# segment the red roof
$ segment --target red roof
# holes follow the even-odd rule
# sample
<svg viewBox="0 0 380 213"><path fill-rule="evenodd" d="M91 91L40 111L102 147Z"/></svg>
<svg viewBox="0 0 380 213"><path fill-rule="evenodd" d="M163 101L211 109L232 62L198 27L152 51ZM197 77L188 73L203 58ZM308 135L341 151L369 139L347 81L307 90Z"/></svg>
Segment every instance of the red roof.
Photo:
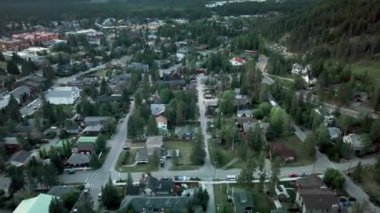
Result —
<svg viewBox="0 0 380 213"><path fill-rule="evenodd" d="M233 60L237 62L242 64L246 62L246 60L240 57L234 57Z"/></svg>

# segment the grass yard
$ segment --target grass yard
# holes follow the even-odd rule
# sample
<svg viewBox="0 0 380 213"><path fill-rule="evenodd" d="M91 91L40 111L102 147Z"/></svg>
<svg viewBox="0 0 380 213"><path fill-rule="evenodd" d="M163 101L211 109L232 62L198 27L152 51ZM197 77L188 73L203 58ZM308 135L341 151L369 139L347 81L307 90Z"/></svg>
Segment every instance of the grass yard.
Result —
<svg viewBox="0 0 380 213"><path fill-rule="evenodd" d="M264 193L259 191L257 186L252 189L254 204L254 212L269 212L274 209L275 209L275 206L271 199Z"/></svg>
<svg viewBox="0 0 380 213"><path fill-rule="evenodd" d="M173 168L172 166L171 170L194 170L199 168L199 165L196 165L192 164L191 159L191 154L194 143L195 142L189 141L168 141L164 143L164 148L165 146L166 150L172 149L174 150L178 149L180 153L178 154L180 155L178 159L176 159L172 158L173 164Z"/></svg>
<svg viewBox="0 0 380 213"><path fill-rule="evenodd" d="M6 64L8 63L1 61L0 62L0 68L4 69L5 71L6 69Z"/></svg>
<svg viewBox="0 0 380 213"><path fill-rule="evenodd" d="M216 184L212 186L214 187L215 204L216 206L216 212L233 212L233 208L231 202L230 203L227 199L227 185L225 184Z"/></svg>
<svg viewBox="0 0 380 213"><path fill-rule="evenodd" d="M371 197L372 197L380 201L380 184L377 183L374 177L374 172L373 167L364 167L363 170L361 178L362 178L362 183L360 184L365 192Z"/></svg>
<svg viewBox="0 0 380 213"><path fill-rule="evenodd" d="M380 83L380 62L378 61L361 61L350 65L351 67L352 72L358 74L363 74L365 71L368 74L370 79L374 79L377 83Z"/></svg>
<svg viewBox="0 0 380 213"><path fill-rule="evenodd" d="M292 136L278 138L275 140L270 142L275 142L284 143L286 147L290 149L295 151L296 157L296 161L294 162L289 163L283 166L299 166L312 164L315 160L315 157L309 155L305 150L307 150L307 145L299 140L299 139L296 135L292 135Z"/></svg>
<svg viewBox="0 0 380 213"><path fill-rule="evenodd" d="M212 142L209 142L209 148L211 160L213 165L218 168L222 168L223 167L234 159L237 155L235 152L230 149L224 149L226 148L222 145L217 144ZM235 163L228 166L228 168L242 168L240 167L234 167L237 166L241 166L237 163L242 161L240 161L240 160Z"/></svg>

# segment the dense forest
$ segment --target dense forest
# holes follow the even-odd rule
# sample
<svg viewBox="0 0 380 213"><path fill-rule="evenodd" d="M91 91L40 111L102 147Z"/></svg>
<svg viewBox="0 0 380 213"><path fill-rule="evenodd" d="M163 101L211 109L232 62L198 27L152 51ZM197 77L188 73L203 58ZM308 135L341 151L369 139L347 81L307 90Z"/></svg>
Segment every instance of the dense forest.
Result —
<svg viewBox="0 0 380 213"><path fill-rule="evenodd" d="M213 11L220 15L225 16L249 15L262 14L276 13L287 14L292 13L296 11L303 10L312 6L321 1L319 0L288 0L280 1L272 0L268 0L264 2L253 2L233 3L222 5L224 6L214 8Z"/></svg>
<svg viewBox="0 0 380 213"><path fill-rule="evenodd" d="M264 27L263 33L265 37L277 41L284 39L291 51L302 52L311 51L313 58L336 58L344 60L354 60L374 57L380 53L380 5L378 0L325 0L311 9L273 21L274 22Z"/></svg>

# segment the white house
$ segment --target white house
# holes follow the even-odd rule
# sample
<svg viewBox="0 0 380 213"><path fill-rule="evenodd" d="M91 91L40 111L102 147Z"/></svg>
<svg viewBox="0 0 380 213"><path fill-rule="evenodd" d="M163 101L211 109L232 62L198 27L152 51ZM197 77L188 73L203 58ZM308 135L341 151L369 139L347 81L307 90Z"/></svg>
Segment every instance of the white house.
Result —
<svg viewBox="0 0 380 213"><path fill-rule="evenodd" d="M295 63L292 65L292 69L291 73L293 74L306 75L311 69L310 65L303 66L297 63Z"/></svg>
<svg viewBox="0 0 380 213"><path fill-rule="evenodd" d="M69 105L74 104L76 100L80 97L80 92L79 88L75 87L70 87L66 86L68 87L57 87L53 89L46 94L46 100L52 104L59 105L64 104Z"/></svg>
<svg viewBox="0 0 380 213"><path fill-rule="evenodd" d="M356 134L349 134L343 137L343 142L351 145L352 149L355 151L360 151L364 148L364 144L361 136Z"/></svg>
<svg viewBox="0 0 380 213"><path fill-rule="evenodd" d="M161 115L155 118L157 125L157 126L159 130L167 130L167 118Z"/></svg>

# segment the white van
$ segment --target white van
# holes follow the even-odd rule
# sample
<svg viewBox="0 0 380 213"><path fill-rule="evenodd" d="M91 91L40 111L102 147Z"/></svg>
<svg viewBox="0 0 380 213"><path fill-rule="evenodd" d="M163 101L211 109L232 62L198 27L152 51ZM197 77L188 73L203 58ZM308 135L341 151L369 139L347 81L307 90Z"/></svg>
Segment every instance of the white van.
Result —
<svg viewBox="0 0 380 213"><path fill-rule="evenodd" d="M227 175L226 178L226 180L231 181L236 181L236 175Z"/></svg>

